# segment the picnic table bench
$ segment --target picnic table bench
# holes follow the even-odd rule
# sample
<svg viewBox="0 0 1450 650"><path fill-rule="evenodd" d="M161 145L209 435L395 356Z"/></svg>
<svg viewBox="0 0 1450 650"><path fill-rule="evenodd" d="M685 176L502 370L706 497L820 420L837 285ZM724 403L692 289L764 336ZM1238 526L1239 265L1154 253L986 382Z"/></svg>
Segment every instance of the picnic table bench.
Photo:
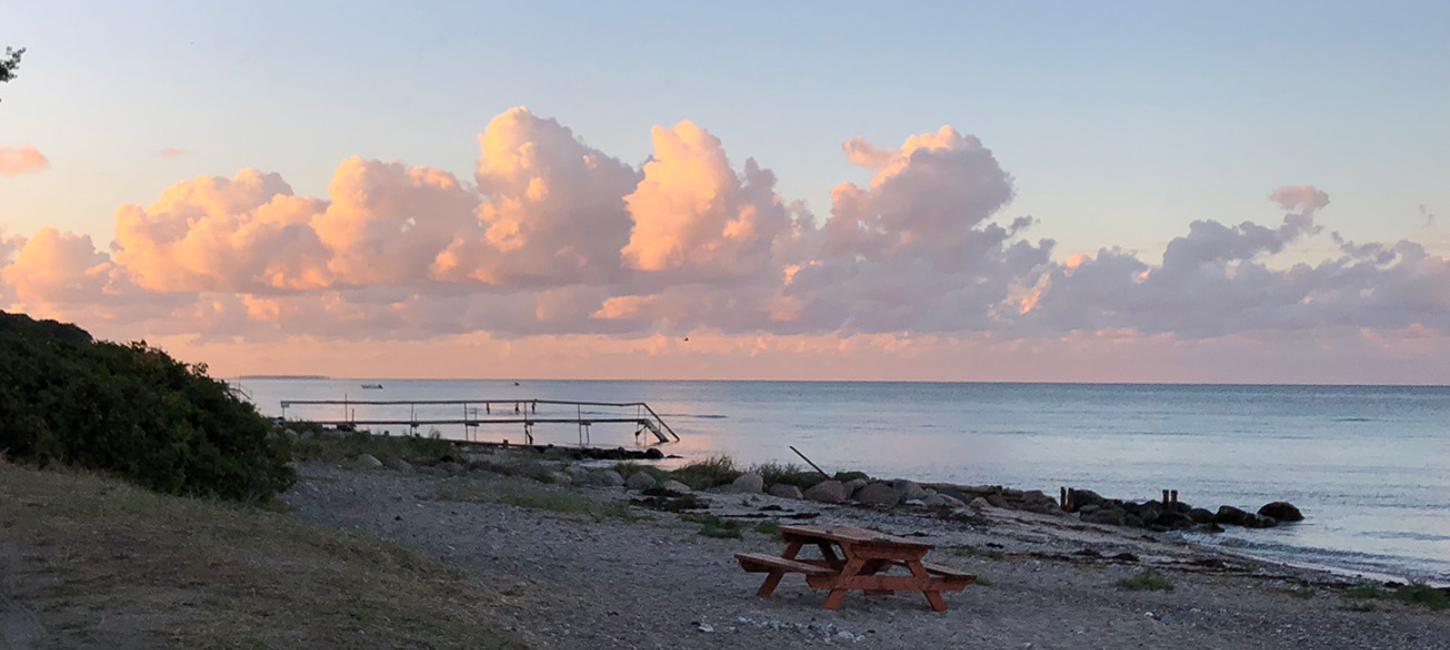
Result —
<svg viewBox="0 0 1450 650"><path fill-rule="evenodd" d="M738 553L735 558L746 572L768 574L757 593L761 597L769 597L787 572L803 574L809 587L830 590L823 607L829 610L839 609L849 591L857 588L869 595L889 595L899 591L921 591L934 611L944 612L948 608L940 592L960 591L975 580L975 576L945 566L926 563L922 560L934 546L920 542L865 529L839 526L784 526L779 530L788 543L781 556L758 553ZM820 549L821 559L797 559L798 552L809 543ZM904 567L911 575L885 575L890 569Z"/></svg>

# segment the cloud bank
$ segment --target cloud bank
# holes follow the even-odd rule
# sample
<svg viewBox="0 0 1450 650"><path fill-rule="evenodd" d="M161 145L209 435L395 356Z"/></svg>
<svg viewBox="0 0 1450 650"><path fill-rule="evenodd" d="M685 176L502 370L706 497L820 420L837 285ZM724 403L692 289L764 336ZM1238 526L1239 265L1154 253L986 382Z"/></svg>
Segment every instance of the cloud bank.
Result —
<svg viewBox="0 0 1450 650"><path fill-rule="evenodd" d="M178 182L148 206L121 206L110 250L98 250L88 238L46 228L27 238L0 233L0 305L112 327L125 335L182 336L205 342L256 343L283 339L427 341L449 336L484 335L498 341L541 335L641 340L703 331L736 338L775 337L764 349L800 342L926 338L1017 345L1032 341L1139 337L1175 341L1292 337L1444 337L1450 327L1450 262L1410 241L1353 243L1321 230L1314 217L1331 205L1327 192L1306 184L1273 189L1264 221L1196 220L1154 260L1112 247L1059 260L1033 218L1008 214L1015 191L1013 178L979 139L946 126L887 147L856 138L843 143L843 153L869 180L836 185L827 214L818 216L776 192L776 174L753 159L733 162L721 140L691 121L653 128L651 157L635 166L591 147L566 126L517 107L492 119L478 137L479 158L472 179L427 166L350 157L336 166L325 197L298 196L280 175L254 169ZM1272 264L1272 257L1300 241L1329 236L1339 253L1316 263ZM22 167L25 154L2 150L5 174Z"/></svg>

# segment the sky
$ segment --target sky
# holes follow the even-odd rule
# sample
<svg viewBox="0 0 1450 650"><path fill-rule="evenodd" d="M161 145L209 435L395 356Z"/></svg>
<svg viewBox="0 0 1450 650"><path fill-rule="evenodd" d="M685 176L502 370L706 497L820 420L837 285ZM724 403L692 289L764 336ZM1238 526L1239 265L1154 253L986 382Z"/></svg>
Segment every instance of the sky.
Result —
<svg viewBox="0 0 1450 650"><path fill-rule="evenodd" d="M1450 383L1450 232L1440 214L1450 211L1450 7L1442 3L1111 3L841 3L408 3L82 3L9 1L0 44L27 48L18 79L0 86L0 308L75 321L107 339L145 339L222 374L295 373L364 376Z"/></svg>

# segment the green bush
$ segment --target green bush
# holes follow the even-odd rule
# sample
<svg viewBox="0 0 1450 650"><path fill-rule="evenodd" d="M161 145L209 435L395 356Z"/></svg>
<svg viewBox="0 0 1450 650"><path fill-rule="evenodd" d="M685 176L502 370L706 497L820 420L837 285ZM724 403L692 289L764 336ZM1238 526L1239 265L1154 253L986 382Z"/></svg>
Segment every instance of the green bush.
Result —
<svg viewBox="0 0 1450 650"><path fill-rule="evenodd" d="M267 499L293 482L289 444L252 405L231 395L225 384L208 376L205 364L187 365L142 342L126 345L97 341L77 326L0 312L0 452L10 459L47 465L65 465L109 472L160 492L243 500Z"/></svg>
<svg viewBox="0 0 1450 650"><path fill-rule="evenodd" d="M709 458L689 463L671 472L671 477L695 489L703 489L730 484L743 473L735 467L734 460L727 456L714 456Z"/></svg>
<svg viewBox="0 0 1450 650"><path fill-rule="evenodd" d="M803 490L823 481L827 478L820 473L812 469L806 469L794 464L767 463L752 467L751 471L761 475L766 485L783 484L796 486Z"/></svg>

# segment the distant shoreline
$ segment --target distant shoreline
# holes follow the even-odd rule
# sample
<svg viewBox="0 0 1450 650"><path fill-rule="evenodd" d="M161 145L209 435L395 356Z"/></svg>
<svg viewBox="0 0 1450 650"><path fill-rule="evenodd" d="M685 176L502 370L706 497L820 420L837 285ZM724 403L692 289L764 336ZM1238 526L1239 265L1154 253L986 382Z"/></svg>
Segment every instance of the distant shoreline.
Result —
<svg viewBox="0 0 1450 650"><path fill-rule="evenodd" d="M329 376L323 375L303 375L281 374L255 374L253 375L240 375L235 378L239 380L255 380L259 379L274 380L280 379L287 380L305 379L306 380L328 380L333 379Z"/></svg>

